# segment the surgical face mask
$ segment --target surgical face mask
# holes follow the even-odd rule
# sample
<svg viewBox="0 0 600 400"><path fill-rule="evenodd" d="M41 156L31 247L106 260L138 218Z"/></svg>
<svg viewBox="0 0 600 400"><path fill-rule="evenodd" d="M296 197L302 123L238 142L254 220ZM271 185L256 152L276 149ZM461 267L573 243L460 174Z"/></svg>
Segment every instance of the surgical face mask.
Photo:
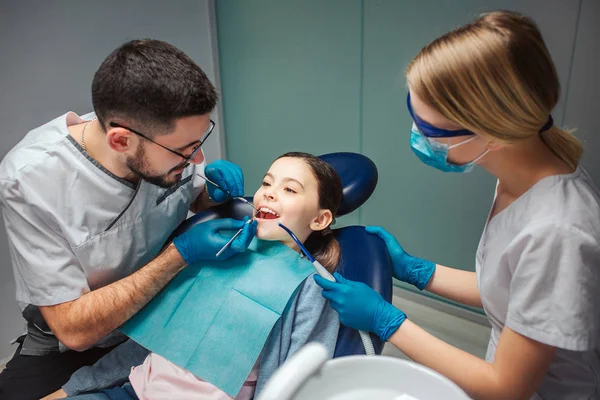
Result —
<svg viewBox="0 0 600 400"><path fill-rule="evenodd" d="M474 136L462 142L452 145L445 144L431 138L427 138L418 130L417 126L413 123L411 131L410 143L413 151L422 162L443 172L451 172L466 173L471 171L476 162L482 158L488 153L488 149L473 161L460 165L453 164L448 161L448 150L461 146L474 140L478 136Z"/></svg>

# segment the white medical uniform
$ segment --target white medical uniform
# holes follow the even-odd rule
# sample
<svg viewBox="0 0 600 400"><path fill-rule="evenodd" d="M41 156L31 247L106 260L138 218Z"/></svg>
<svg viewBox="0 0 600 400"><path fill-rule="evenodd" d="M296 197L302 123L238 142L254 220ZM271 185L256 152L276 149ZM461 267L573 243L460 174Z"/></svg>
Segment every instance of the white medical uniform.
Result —
<svg viewBox="0 0 600 400"><path fill-rule="evenodd" d="M203 190L204 181L194 173L196 168L203 169L204 165L191 165L183 172L181 181L169 190L141 181L136 185L112 174L92 158L69 134L68 127L92 119L95 114L88 114L81 118L70 112L30 132L5 157L0 165L0 203L8 236L10 253L16 284L16 298L22 313L27 322L27 334L20 354L41 355L66 349L52 333L42 317L37 306L47 306L75 300L88 291L97 289L129 275L155 258L172 231L185 219L191 204ZM109 346L123 339L122 335L112 334L100 341L97 346Z"/></svg>
<svg viewBox="0 0 600 400"><path fill-rule="evenodd" d="M600 321L600 195L587 173L580 166L573 174L545 177L487 223L477 251L476 273L483 305L492 326L486 361L493 362L500 335L505 326L522 335L557 348L556 354L534 399L600 399L600 358L599 349Z"/></svg>

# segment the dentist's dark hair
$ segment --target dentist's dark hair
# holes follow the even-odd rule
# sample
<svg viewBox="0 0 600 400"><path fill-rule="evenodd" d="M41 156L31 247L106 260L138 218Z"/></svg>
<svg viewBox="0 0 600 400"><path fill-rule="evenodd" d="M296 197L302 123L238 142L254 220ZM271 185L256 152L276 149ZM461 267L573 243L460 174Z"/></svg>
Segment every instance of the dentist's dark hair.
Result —
<svg viewBox="0 0 600 400"><path fill-rule="evenodd" d="M290 152L283 155L278 158L297 158L301 159L308 165L318 184L319 208L330 210L333 216L332 224L334 223L343 195L341 179L335 170L330 164L315 156L307 153L297 152ZM339 263L340 257L340 246L332 231L331 227L327 226L325 229L313 232L303 244L313 257L318 261L331 273L335 270Z"/></svg>
<svg viewBox="0 0 600 400"><path fill-rule="evenodd" d="M211 112L216 105L218 98L217 91L201 68L187 55L175 46L160 40L144 39L130 41L117 48L104 60L94 76L92 84L92 101L94 110L101 125L106 131L108 123L112 121L130 125L152 136L172 133L177 119L190 116L204 115Z"/></svg>

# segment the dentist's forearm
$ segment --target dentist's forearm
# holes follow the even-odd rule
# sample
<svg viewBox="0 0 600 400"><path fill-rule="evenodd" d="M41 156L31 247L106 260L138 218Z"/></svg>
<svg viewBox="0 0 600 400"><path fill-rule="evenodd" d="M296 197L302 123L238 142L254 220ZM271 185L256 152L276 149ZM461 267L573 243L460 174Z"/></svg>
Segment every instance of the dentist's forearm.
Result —
<svg viewBox="0 0 600 400"><path fill-rule="evenodd" d="M475 272L460 270L443 266L438 264L433 275L425 288L426 290L451 300L467 305L475 307L482 307L481 299Z"/></svg>
<svg viewBox="0 0 600 400"><path fill-rule="evenodd" d="M87 293L73 301L51 306L41 306L40 311L53 332L62 343L69 348L78 351L82 351L92 346L105 336L123 324L144 306L185 266L185 262L172 243L163 252L152 261L134 273L118 281Z"/></svg>

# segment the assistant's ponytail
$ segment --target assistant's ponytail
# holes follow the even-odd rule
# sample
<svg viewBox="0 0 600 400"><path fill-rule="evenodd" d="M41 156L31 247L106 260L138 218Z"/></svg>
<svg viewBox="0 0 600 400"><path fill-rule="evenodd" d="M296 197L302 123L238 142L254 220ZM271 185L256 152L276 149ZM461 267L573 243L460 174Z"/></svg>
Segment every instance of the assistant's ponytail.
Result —
<svg viewBox="0 0 600 400"><path fill-rule="evenodd" d="M540 136L542 140L551 151L573 169L577 167L578 163L583 151L583 147L580 141L570 133L556 126L552 126L549 130L542 132Z"/></svg>

